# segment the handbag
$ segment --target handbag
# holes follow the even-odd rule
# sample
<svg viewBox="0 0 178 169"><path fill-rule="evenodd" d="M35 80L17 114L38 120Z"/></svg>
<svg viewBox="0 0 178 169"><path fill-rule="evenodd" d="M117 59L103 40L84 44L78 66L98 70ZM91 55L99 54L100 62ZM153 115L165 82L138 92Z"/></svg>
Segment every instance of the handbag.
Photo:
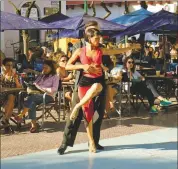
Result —
<svg viewBox="0 0 178 169"><path fill-rule="evenodd" d="M26 84L27 88L27 93L30 94L43 94L44 92L37 88L34 84L29 84L31 83L23 82Z"/></svg>
<svg viewBox="0 0 178 169"><path fill-rule="evenodd" d="M27 87L27 93L30 94L42 94L43 92L41 90L37 89L32 89L29 87Z"/></svg>

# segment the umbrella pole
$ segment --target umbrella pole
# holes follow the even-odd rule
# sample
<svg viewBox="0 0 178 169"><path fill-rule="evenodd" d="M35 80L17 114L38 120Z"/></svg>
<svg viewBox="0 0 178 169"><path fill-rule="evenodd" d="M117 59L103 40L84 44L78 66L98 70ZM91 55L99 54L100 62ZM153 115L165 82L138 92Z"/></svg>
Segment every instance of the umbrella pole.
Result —
<svg viewBox="0 0 178 169"><path fill-rule="evenodd" d="M88 5L87 0L84 0L84 11L87 15L88 11Z"/></svg>
<svg viewBox="0 0 178 169"><path fill-rule="evenodd" d="M166 62L165 49L165 38L164 25L163 27L163 53L164 61L163 70L165 74L166 72L167 67L166 69L167 66Z"/></svg>
<svg viewBox="0 0 178 169"><path fill-rule="evenodd" d="M58 36L57 45L57 52L59 48L59 28L58 30L58 34L57 38Z"/></svg>

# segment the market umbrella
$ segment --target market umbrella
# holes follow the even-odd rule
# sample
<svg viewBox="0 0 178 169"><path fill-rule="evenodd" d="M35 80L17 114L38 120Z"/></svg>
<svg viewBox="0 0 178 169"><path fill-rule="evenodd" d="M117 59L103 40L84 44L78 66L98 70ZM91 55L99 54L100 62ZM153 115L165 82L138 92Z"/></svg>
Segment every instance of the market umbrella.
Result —
<svg viewBox="0 0 178 169"><path fill-rule="evenodd" d="M177 26L176 26L178 23L178 15L164 10L162 10L158 12L137 23L131 26L121 33L119 33L114 37L121 37L127 35L129 36L142 33L148 32L152 32L158 30L164 30L164 29L178 31L176 30Z"/></svg>
<svg viewBox="0 0 178 169"><path fill-rule="evenodd" d="M14 14L2 11L0 11L0 23L1 21L0 31L9 30L29 30L46 29L55 29L55 27L40 21L35 20L21 16Z"/></svg>
<svg viewBox="0 0 178 169"><path fill-rule="evenodd" d="M149 11L142 8L141 9L130 13L124 15L119 17L112 20L111 21L115 23L121 24L126 26L130 26L148 17L152 15L153 13Z"/></svg>
<svg viewBox="0 0 178 169"><path fill-rule="evenodd" d="M122 31L126 29L128 27L121 25L117 24L110 21L107 21L107 20L96 17L94 17L84 14L81 15L73 17L67 19L62 21L52 22L51 25L54 25L52 26L65 29L74 30L83 30L84 28L84 26L87 22L92 21L96 21L99 25L101 30L119 31Z"/></svg>
<svg viewBox="0 0 178 169"><path fill-rule="evenodd" d="M63 14L58 12L59 13L56 13L52 15L50 15L39 20L46 23L49 23L62 20L68 19L69 17Z"/></svg>

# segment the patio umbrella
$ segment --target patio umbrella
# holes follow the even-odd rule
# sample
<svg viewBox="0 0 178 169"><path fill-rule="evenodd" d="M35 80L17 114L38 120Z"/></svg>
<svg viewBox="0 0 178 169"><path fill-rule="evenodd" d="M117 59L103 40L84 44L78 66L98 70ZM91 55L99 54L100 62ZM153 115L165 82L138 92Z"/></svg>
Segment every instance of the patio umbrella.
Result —
<svg viewBox="0 0 178 169"><path fill-rule="evenodd" d="M68 19L69 17L63 14L58 12L59 13L56 13L52 15L50 15L39 20L46 23L49 23L62 20Z"/></svg>
<svg viewBox="0 0 178 169"><path fill-rule="evenodd" d="M176 26L178 23L178 15L164 10L162 10L158 12L137 23L131 26L121 33L119 33L114 37L121 37L127 35L129 36L142 33L148 32L152 32L158 30L162 30L164 29L177 31L177 26Z"/></svg>
<svg viewBox="0 0 178 169"><path fill-rule="evenodd" d="M51 25L53 25L55 27L64 28L62 29L79 30L83 30L86 23L90 21L96 21L99 25L101 30L118 31L122 31L126 29L128 27L121 25L117 24L110 21L105 20L100 18L94 17L84 14L82 15L81 15L73 17L70 18L62 21L52 22Z"/></svg>
<svg viewBox="0 0 178 169"><path fill-rule="evenodd" d="M55 29L54 27L48 24L35 20L21 16L14 14L6 12L0 11L0 18L1 22L0 31L9 30L29 30L46 29L50 29L54 28Z"/></svg>
<svg viewBox="0 0 178 169"><path fill-rule="evenodd" d="M111 21L115 23L121 24L126 26L130 26L148 17L152 15L153 13L142 8L141 9L130 13L124 15L119 17L112 20Z"/></svg>

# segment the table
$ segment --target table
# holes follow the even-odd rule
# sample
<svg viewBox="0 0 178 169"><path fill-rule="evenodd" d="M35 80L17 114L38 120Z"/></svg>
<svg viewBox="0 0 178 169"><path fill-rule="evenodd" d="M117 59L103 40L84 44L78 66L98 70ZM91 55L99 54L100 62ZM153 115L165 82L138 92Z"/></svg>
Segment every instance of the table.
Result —
<svg viewBox="0 0 178 169"><path fill-rule="evenodd" d="M74 82L62 82L62 86L64 90L66 87L71 87L72 91L74 90Z"/></svg>
<svg viewBox="0 0 178 169"><path fill-rule="evenodd" d="M154 75L149 75L144 77L146 78L144 79L155 80L163 80L174 79L178 79L178 75L174 76L168 76L162 75L158 76Z"/></svg>
<svg viewBox="0 0 178 169"><path fill-rule="evenodd" d="M0 87L0 92L9 92L7 93L15 92L19 92L25 90L24 88L10 88L2 87L1 89Z"/></svg>
<svg viewBox="0 0 178 169"><path fill-rule="evenodd" d="M155 74L156 70L154 68L150 68L144 67L143 68L137 69L136 70L142 74L145 74L143 75L148 74Z"/></svg>

